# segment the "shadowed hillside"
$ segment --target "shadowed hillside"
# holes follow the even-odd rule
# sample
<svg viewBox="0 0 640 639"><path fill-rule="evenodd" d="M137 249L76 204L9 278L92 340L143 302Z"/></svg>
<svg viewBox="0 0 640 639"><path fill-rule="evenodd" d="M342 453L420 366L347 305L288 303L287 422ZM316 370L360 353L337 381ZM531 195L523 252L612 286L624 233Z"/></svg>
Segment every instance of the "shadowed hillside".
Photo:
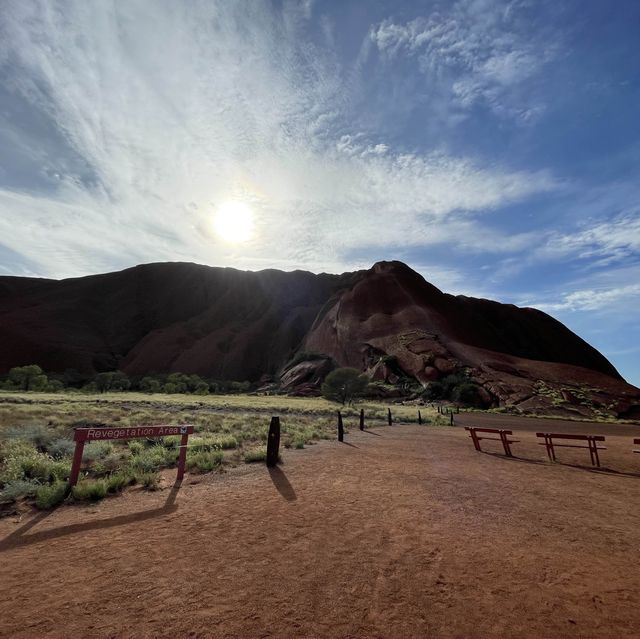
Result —
<svg viewBox="0 0 640 639"><path fill-rule="evenodd" d="M74 368L87 373L120 369L131 375L178 371L217 378L255 381L265 374L276 375L298 350L326 354L338 365L350 365L367 371L373 380L390 381L410 377L424 386L463 369L479 385L485 405L509 404L534 411L550 403L580 404L580 393L615 415L626 415L638 401L638 390L626 384L606 358L559 322L538 310L443 293L401 262L379 262L371 270L335 275L273 271L248 272L183 263L146 264L115 273L56 281L9 277L0 277L0 373L16 365L37 363L50 372ZM319 365L326 375L325 359L316 364L303 361L286 374L288 390L308 381Z"/></svg>

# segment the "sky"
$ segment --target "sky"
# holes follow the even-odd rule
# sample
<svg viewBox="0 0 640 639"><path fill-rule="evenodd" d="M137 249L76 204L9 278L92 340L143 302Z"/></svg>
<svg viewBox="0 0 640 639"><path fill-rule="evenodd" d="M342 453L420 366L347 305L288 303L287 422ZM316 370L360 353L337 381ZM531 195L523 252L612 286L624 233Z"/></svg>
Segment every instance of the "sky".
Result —
<svg viewBox="0 0 640 639"><path fill-rule="evenodd" d="M0 274L61 278L118 270L144 262L185 261L244 269L280 268L340 273L392 259L404 261L443 291L539 308L557 318L606 355L627 380L640 383L640 2L599 0L299 1L130 0L115 2L5 0L0 13Z"/></svg>

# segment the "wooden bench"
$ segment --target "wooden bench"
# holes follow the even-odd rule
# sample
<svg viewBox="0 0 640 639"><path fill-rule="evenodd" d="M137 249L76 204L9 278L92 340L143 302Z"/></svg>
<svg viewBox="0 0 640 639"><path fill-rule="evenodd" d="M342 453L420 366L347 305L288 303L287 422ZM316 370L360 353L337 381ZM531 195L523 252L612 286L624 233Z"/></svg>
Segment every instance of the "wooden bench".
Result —
<svg viewBox="0 0 640 639"><path fill-rule="evenodd" d="M476 450L482 452L480 444L480 440L492 440L501 442L506 456L512 457L513 456L511 451L510 444L515 443L519 443L519 440L512 440L508 438L513 434L511 430L494 429L490 428L469 427L465 427L465 430L469 431L473 443ZM499 437L479 437L477 433L495 434Z"/></svg>
<svg viewBox="0 0 640 639"><path fill-rule="evenodd" d="M635 438L633 441L634 445L640 445L640 438ZM636 453L640 453L640 450L635 450L635 449L631 452Z"/></svg>
<svg viewBox="0 0 640 639"><path fill-rule="evenodd" d="M553 433L539 433L535 435L540 438L544 438L544 443L538 443L545 446L550 460L556 462L555 447L585 448L589 450L592 465L600 467L598 450L606 450L606 447L599 447L597 443L605 441L605 437L598 435L565 434ZM579 441L586 442L588 445L555 443L554 439Z"/></svg>

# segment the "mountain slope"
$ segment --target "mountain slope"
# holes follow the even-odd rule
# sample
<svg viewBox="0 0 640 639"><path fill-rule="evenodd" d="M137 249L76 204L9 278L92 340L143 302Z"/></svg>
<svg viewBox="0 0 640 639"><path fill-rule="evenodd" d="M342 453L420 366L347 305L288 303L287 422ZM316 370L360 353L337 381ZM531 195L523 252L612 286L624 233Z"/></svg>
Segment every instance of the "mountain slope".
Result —
<svg viewBox="0 0 640 639"><path fill-rule="evenodd" d="M391 376L385 362L395 361L393 376L412 377L425 385L455 371L467 370L482 387L487 404L506 404L532 410L563 403L603 410L606 414L631 415L640 401L640 391L625 383L608 360L559 322L538 310L443 293L401 262L381 262L366 271L336 275L273 271L248 272L183 263L147 264L115 273L56 281L0 276L0 374L16 365L37 363L50 372L74 368L87 373L118 368L132 375L178 371L222 379L257 380L264 374L277 374L296 351L312 351L328 355L339 365L356 366L380 381ZM301 379L289 370L286 383L292 387ZM310 380L314 367L307 363L302 369Z"/></svg>

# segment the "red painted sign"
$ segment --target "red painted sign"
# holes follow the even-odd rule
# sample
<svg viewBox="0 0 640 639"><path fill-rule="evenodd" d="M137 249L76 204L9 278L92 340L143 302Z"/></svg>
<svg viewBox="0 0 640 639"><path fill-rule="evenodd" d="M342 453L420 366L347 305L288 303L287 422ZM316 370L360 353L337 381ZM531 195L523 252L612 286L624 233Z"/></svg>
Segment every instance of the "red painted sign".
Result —
<svg viewBox="0 0 640 639"><path fill-rule="evenodd" d="M179 449L177 480L183 480L186 457L186 450L188 443L188 436L194 432L194 427L190 425L166 426L112 427L75 428L74 438L76 445L69 482L71 486L75 486L78 480L84 447L86 441L145 438L150 438L180 435L181 439Z"/></svg>
<svg viewBox="0 0 640 639"><path fill-rule="evenodd" d="M74 441L81 441L145 438L161 437L175 435L192 434L194 427L189 425L181 425L179 426L144 426L120 428L108 427L84 428L79 428L75 430Z"/></svg>

